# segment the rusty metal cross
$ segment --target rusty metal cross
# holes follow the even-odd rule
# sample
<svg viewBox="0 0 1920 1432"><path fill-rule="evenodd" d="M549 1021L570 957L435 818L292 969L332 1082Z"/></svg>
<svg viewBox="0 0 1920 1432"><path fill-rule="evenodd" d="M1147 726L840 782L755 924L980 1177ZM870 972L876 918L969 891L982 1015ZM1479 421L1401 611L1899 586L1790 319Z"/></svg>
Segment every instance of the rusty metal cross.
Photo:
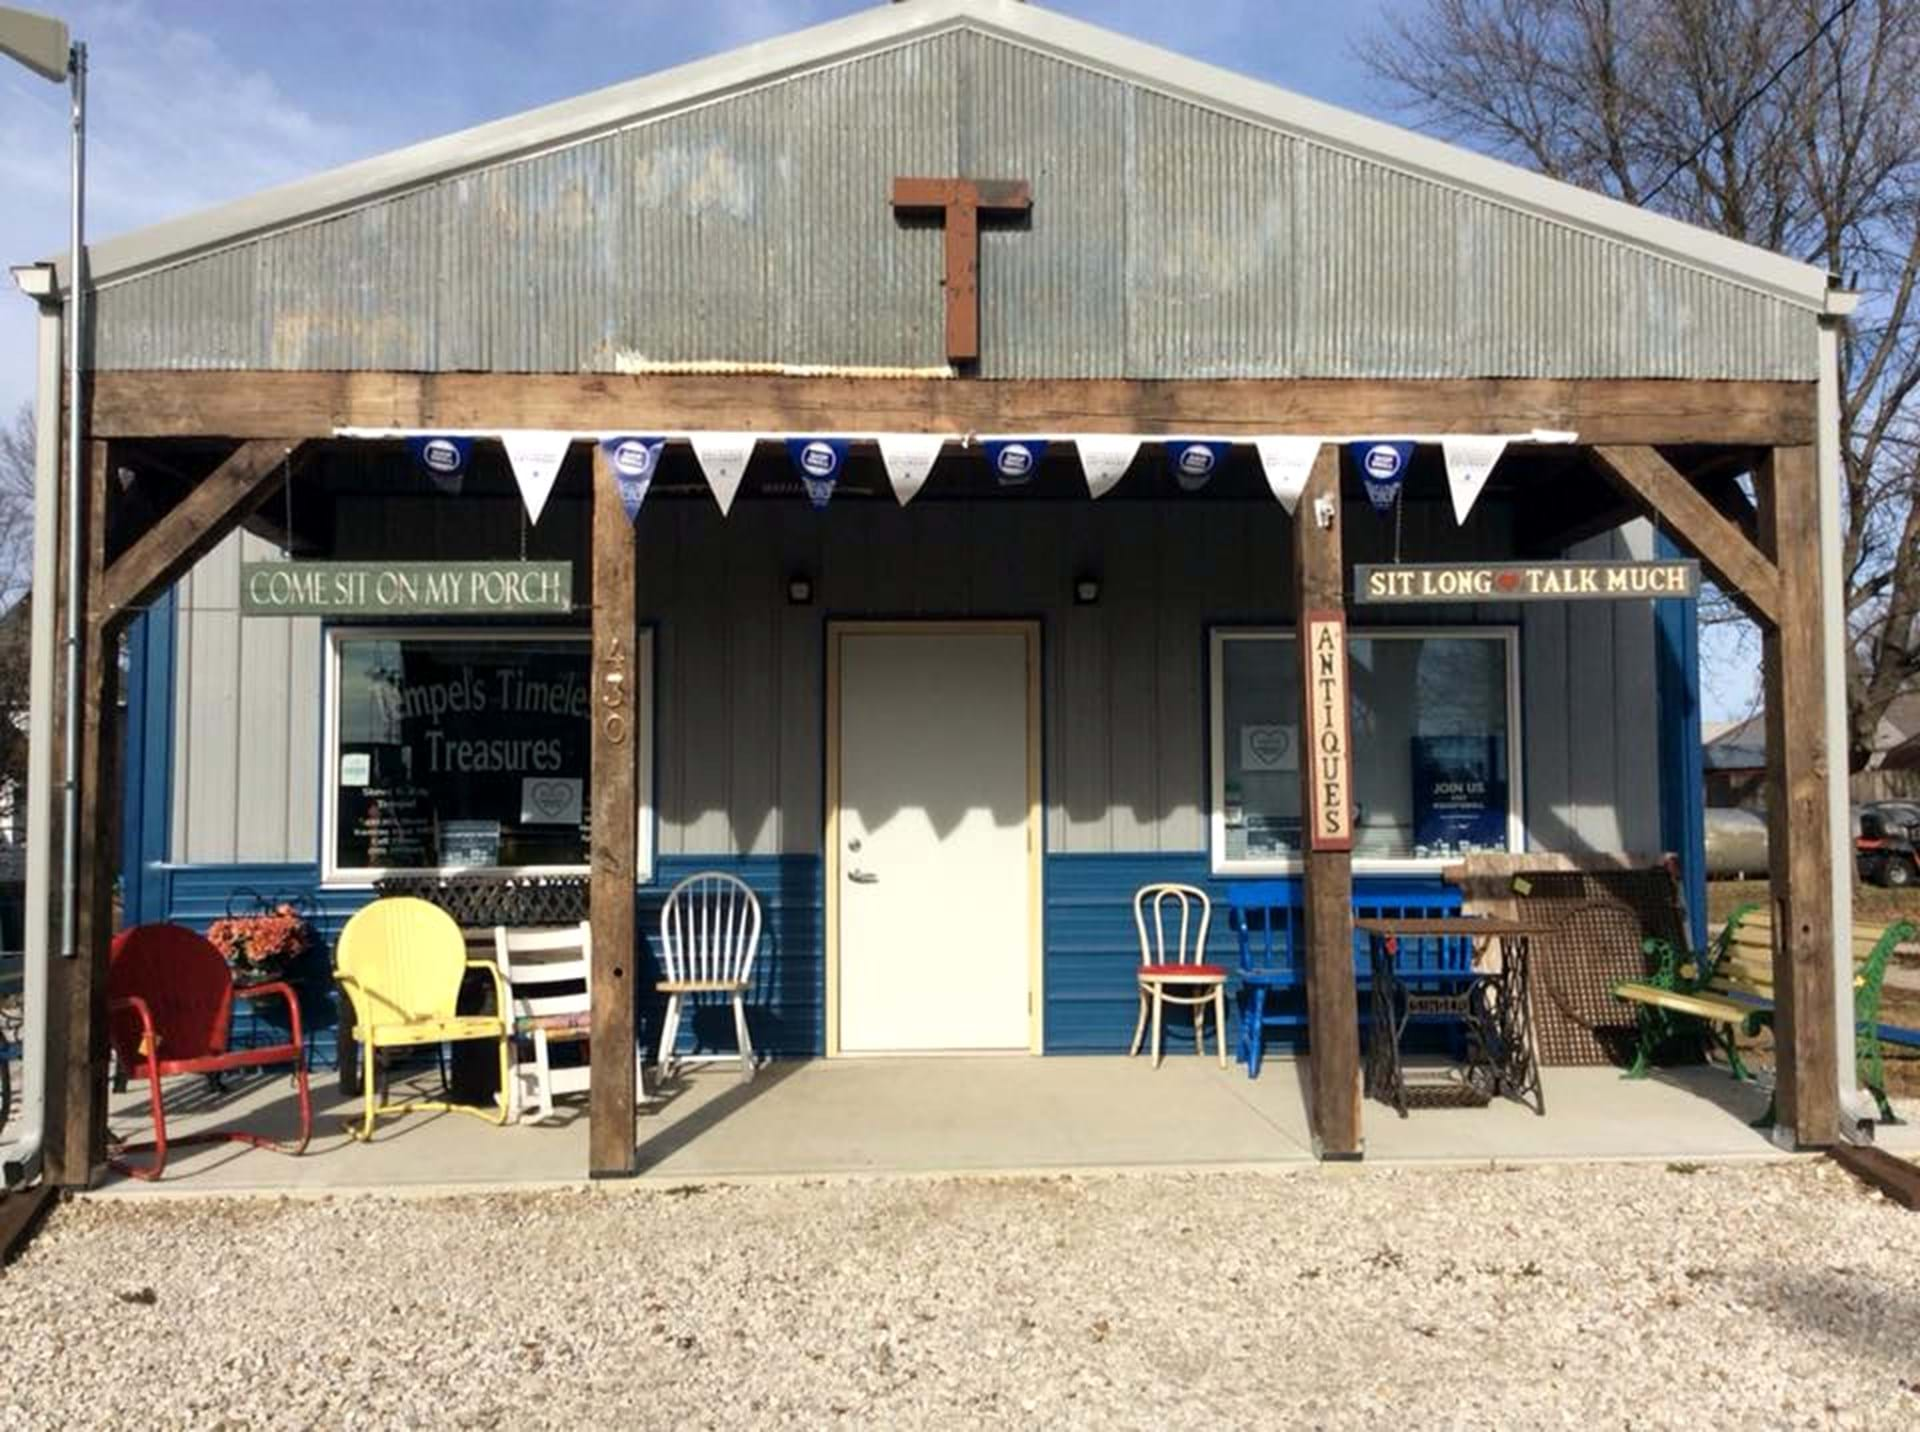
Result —
<svg viewBox="0 0 1920 1432"><path fill-rule="evenodd" d="M1024 214L1031 209L1030 184L1023 180L984 180L901 177L894 181L892 203L903 214L938 213L944 218L947 357L955 364L976 362L979 356L978 260L980 216Z"/></svg>

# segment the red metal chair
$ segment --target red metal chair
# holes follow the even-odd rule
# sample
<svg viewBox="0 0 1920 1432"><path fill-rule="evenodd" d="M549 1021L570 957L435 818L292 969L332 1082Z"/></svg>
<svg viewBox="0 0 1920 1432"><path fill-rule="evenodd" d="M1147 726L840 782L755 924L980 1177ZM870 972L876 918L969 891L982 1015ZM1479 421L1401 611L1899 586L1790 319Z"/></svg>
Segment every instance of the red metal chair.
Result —
<svg viewBox="0 0 1920 1432"><path fill-rule="evenodd" d="M152 924L123 931L112 941L108 977L110 1038L122 1068L131 1074L146 1072L154 1131L151 1142L121 1144L108 1161L113 1168L138 1179L159 1179L169 1150L161 1079L174 1075L217 1074L234 1069L291 1063L298 1091L301 1136L292 1148L268 1137L243 1131L210 1131L172 1140L173 1146L231 1140L299 1155L310 1138L311 1110L298 999L289 984L277 981L240 988L234 984L225 960L202 935L178 925ZM228 1051L231 1005L236 994L245 999L284 998L290 1015L290 1041L267 1047ZM150 1150L156 1155L148 1168L127 1163L124 1154Z"/></svg>

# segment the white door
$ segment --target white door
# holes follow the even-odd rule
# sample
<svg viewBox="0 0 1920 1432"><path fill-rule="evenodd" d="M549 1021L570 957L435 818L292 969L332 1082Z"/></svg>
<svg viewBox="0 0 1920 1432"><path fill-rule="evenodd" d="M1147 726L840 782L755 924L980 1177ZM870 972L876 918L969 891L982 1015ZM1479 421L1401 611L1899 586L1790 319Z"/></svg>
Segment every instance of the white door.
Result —
<svg viewBox="0 0 1920 1432"><path fill-rule="evenodd" d="M1020 1050L1029 1048L1031 971L1031 830L1029 662L1038 659L1031 629L940 626L923 631L839 631L837 861L837 990L839 1049L848 1053Z"/></svg>

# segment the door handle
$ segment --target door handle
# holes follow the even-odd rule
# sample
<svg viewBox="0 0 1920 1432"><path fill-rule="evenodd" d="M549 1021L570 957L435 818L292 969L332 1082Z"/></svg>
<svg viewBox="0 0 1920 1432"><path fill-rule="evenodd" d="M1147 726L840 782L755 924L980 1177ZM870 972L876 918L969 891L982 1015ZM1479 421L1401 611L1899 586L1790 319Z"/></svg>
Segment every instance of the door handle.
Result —
<svg viewBox="0 0 1920 1432"><path fill-rule="evenodd" d="M854 883L869 885L879 883L878 874L858 869L848 871L848 879Z"/></svg>

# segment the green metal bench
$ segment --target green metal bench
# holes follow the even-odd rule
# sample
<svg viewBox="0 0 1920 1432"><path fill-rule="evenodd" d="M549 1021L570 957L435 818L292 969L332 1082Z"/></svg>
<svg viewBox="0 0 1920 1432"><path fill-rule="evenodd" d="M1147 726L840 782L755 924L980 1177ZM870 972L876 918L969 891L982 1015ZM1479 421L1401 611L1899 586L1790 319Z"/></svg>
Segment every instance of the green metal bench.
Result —
<svg viewBox="0 0 1920 1432"><path fill-rule="evenodd" d="M1614 988L1616 998L1638 1005L1639 1041L1629 1077L1644 1077L1657 1054L1692 1023L1720 1041L1735 1079L1751 1079L1736 1044L1739 1035L1751 1036L1772 1025L1775 1007L1773 977L1774 928L1771 909L1752 904L1737 908L1702 959L1675 950L1666 940L1650 939L1644 945L1657 964L1647 980L1622 983ZM1854 1012L1858 1069L1862 1083L1872 1092L1883 1121L1896 1121L1886 1094L1879 1011L1887 968L1895 948L1920 936L1912 921L1897 920L1883 926L1856 926L1853 932Z"/></svg>

